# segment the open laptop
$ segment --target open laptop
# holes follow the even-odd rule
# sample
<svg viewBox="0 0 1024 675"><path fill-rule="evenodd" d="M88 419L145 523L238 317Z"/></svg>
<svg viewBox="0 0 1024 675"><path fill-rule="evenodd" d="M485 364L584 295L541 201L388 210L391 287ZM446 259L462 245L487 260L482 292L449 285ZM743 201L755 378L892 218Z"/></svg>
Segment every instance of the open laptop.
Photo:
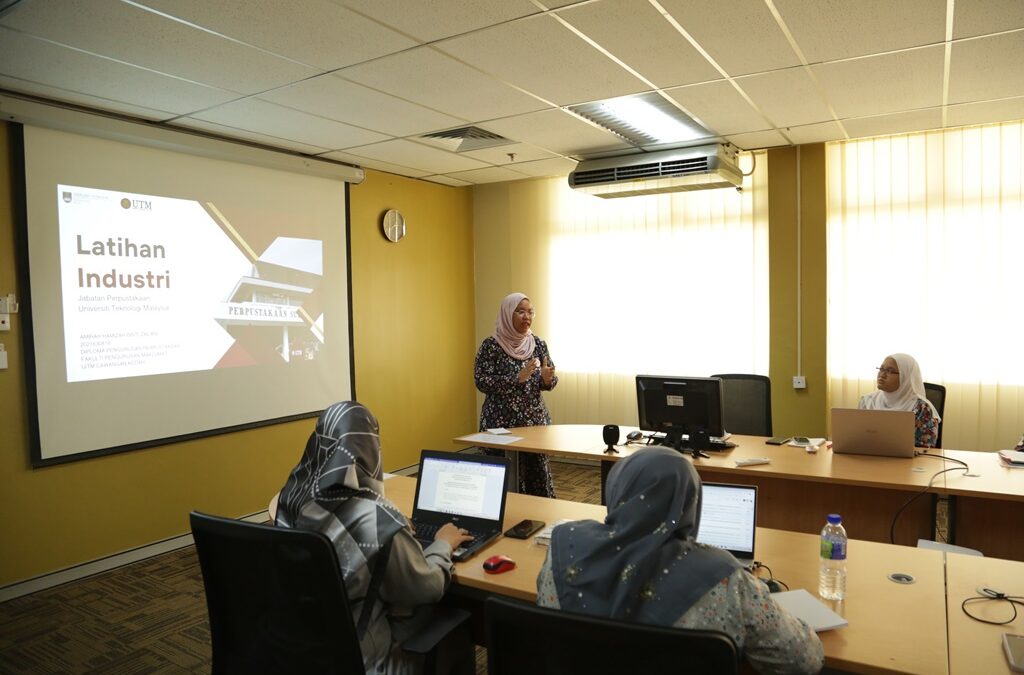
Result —
<svg viewBox="0 0 1024 675"><path fill-rule="evenodd" d="M702 488L701 517L697 542L727 550L745 567L750 567L754 560L757 501L757 485L747 485L704 482Z"/></svg>
<svg viewBox="0 0 1024 675"><path fill-rule="evenodd" d="M915 449L915 427L914 412L908 411L876 410L833 408L831 412L832 450L836 453L859 454L907 458L913 458Z"/></svg>
<svg viewBox="0 0 1024 675"><path fill-rule="evenodd" d="M468 530L474 538L453 552L453 559L459 561L466 560L501 533L505 510L510 462L506 457L428 450L422 450L417 481L412 520L417 538L425 548L433 542L436 531L449 521Z"/></svg>

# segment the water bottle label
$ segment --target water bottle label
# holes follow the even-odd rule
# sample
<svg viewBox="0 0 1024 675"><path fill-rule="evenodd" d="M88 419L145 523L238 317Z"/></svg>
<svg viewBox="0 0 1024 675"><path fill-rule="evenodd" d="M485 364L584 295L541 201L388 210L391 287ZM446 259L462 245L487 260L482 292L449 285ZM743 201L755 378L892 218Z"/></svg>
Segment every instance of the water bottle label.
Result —
<svg viewBox="0 0 1024 675"><path fill-rule="evenodd" d="M820 547L820 557L824 559L845 560L846 556L845 547L844 543L840 541L831 541L822 537Z"/></svg>

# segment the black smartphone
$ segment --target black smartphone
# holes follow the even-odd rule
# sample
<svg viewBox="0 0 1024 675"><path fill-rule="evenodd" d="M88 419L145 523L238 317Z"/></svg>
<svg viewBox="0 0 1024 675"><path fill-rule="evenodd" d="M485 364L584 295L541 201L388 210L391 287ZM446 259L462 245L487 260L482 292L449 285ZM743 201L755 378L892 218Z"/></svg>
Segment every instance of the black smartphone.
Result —
<svg viewBox="0 0 1024 675"><path fill-rule="evenodd" d="M534 533L541 529L545 525L544 521L526 519L521 521L508 530L504 532L504 536L519 539L526 539Z"/></svg>
<svg viewBox="0 0 1024 675"><path fill-rule="evenodd" d="M766 444L777 445L782 445L786 443L790 440L790 437L784 437L778 436L766 440Z"/></svg>

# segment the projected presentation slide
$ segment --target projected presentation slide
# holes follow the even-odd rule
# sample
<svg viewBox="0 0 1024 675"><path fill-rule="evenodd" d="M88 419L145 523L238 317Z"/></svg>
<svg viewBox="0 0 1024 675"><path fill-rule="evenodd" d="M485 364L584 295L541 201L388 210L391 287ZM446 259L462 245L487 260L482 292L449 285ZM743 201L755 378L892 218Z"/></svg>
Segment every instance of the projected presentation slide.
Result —
<svg viewBox="0 0 1024 675"><path fill-rule="evenodd" d="M318 289L323 275L323 242L284 236L274 232L254 231L256 223L227 219L213 203L58 184L57 189L61 277L67 382L75 382L196 371L235 366L315 360L323 345L323 317L319 313ZM262 251L251 248L256 241L268 242Z"/></svg>

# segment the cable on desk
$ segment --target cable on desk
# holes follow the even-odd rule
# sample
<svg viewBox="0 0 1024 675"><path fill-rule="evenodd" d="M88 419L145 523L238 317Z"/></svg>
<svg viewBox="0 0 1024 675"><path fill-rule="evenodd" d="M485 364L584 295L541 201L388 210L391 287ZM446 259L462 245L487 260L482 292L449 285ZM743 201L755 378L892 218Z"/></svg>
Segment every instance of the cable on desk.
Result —
<svg viewBox="0 0 1024 675"><path fill-rule="evenodd" d="M1024 606L1024 597L1020 596L1010 596L997 590L988 588L980 588L981 594L966 598L962 603L961 607L964 614L973 620L992 625L1005 625L1013 622L1018 616L1017 605ZM967 604L973 604L984 601L1004 601L1008 603L1013 612L1012 617L1004 621L994 621L981 618L970 613L967 609Z"/></svg>
<svg viewBox="0 0 1024 675"><path fill-rule="evenodd" d="M758 561L754 561L750 567L749 570L754 577L765 582L773 593L778 590L778 586L784 587L786 591L790 590L789 586L784 582L775 578L771 568ZM769 578L766 580L760 577L758 573L760 569L768 570ZM776 584L777 586L773 588L772 584Z"/></svg>
<svg viewBox="0 0 1024 675"><path fill-rule="evenodd" d="M915 452L915 456L923 456L936 457L950 461L954 461L964 466L962 467L954 467L941 470L932 475L924 489L907 500L896 512L893 518L890 529L890 544L896 544L894 534L896 522L903 511L914 501L925 494L932 486L934 480L940 475L951 471L960 470L969 471L969 467L966 462L957 459L944 457L937 455L929 455L925 453L919 453Z"/></svg>

